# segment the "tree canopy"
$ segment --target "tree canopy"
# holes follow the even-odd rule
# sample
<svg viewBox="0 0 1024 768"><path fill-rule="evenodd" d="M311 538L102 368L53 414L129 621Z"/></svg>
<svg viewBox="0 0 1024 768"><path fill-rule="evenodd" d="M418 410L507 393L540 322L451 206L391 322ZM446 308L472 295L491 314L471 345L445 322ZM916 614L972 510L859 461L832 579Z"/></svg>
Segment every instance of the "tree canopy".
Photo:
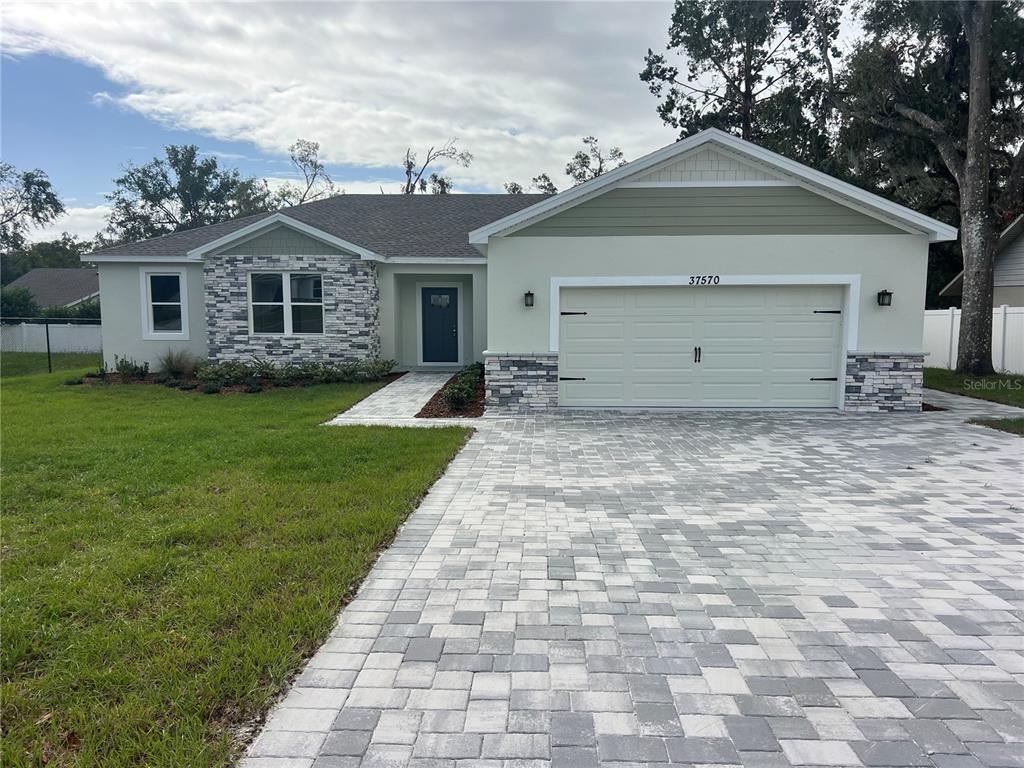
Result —
<svg viewBox="0 0 1024 768"><path fill-rule="evenodd" d="M10 163L0 162L0 250L6 253L24 246L30 230L46 225L65 212L65 207L54 190L46 173L38 169L19 171Z"/></svg>
<svg viewBox="0 0 1024 768"><path fill-rule="evenodd" d="M667 52L648 50L640 77L659 100L658 112L664 122L678 129L682 137L713 127L731 132L765 147L805 161L820 163L827 155L830 109L828 97L829 67L839 29L840 8L836 0L732 0L677 0L670 22Z"/></svg>

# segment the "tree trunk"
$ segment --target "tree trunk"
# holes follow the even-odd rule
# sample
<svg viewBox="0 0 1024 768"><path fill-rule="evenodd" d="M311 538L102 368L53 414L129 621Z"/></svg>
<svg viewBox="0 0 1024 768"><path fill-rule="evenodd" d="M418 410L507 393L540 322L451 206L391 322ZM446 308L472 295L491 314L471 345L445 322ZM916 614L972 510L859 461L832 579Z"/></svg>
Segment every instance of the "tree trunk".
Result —
<svg viewBox="0 0 1024 768"><path fill-rule="evenodd" d="M993 373L991 350L994 248L996 244L996 226L991 206L990 173L991 107L990 61L991 49L992 5L985 0L961 3L961 11L970 52L969 118L965 160L959 186L961 219L960 236L964 265L961 324L956 372L975 375L987 375Z"/></svg>

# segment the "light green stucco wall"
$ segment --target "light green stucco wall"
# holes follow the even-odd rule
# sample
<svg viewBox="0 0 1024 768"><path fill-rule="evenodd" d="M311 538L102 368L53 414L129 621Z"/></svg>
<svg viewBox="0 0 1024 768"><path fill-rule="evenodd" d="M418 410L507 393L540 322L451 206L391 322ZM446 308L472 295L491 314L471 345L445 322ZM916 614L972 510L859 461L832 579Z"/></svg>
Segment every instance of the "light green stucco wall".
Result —
<svg viewBox="0 0 1024 768"><path fill-rule="evenodd" d="M615 189L514 233L511 238L549 236L688 235L717 234L725 232L739 234L895 234L900 230L799 187L704 187L700 188L625 188Z"/></svg>
<svg viewBox="0 0 1024 768"><path fill-rule="evenodd" d="M234 255L269 256L280 255L327 255L341 253L340 249L283 225L268 232L218 252L219 254Z"/></svg>
<svg viewBox="0 0 1024 768"><path fill-rule="evenodd" d="M554 276L681 276L693 274L752 275L788 274L792 275L861 274L861 288L858 348L868 352L921 351L928 245L925 236L901 235L721 235L681 237L492 237L488 250L488 351L503 353L533 353L549 351L550 279ZM884 288L894 292L891 308L878 308L875 294ZM523 293L530 289L536 296L534 308L524 308Z"/></svg>
<svg viewBox="0 0 1024 768"><path fill-rule="evenodd" d="M140 269L143 265L136 263L112 264L98 264L102 321L102 334L104 361L109 366L113 366L115 355L133 359L138 362L148 362L155 368L159 356L169 349L186 350L198 357L205 358L207 353L206 329L202 265L197 263L181 264L144 264L147 270L156 271L185 269L186 275L189 340L143 339L143 323Z"/></svg>
<svg viewBox="0 0 1024 768"><path fill-rule="evenodd" d="M486 298L486 265L414 265L378 264L378 282L380 293L381 354L383 358L395 359L403 369L418 366L416 285L420 283L455 285L460 286L463 311L462 355L464 364L481 360L486 345L487 331Z"/></svg>

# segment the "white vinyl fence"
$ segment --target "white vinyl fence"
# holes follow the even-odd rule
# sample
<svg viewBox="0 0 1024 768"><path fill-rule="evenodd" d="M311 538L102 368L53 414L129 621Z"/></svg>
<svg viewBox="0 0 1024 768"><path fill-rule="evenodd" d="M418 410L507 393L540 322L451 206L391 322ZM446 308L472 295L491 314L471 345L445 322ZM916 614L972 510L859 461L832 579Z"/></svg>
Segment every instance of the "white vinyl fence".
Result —
<svg viewBox="0 0 1024 768"><path fill-rule="evenodd" d="M101 331L100 325L82 325L59 323L51 323L49 327L50 349L52 353L81 352L102 352ZM46 336L46 326L41 323L20 323L8 325L0 325L0 352L47 352Z"/></svg>
<svg viewBox="0 0 1024 768"><path fill-rule="evenodd" d="M1003 305L993 310L993 337L992 348L993 364L996 370L1013 373L1024 373L1024 307L1011 307ZM947 310L926 310L924 324L924 351L929 354L925 359L925 366L952 369L956 367L961 309L951 308Z"/></svg>

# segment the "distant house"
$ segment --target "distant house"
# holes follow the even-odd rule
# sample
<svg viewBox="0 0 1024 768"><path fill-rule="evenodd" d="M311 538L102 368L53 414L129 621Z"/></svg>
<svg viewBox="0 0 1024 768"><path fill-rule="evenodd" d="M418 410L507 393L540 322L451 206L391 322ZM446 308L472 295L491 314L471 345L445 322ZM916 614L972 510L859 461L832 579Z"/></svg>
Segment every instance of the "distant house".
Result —
<svg viewBox="0 0 1024 768"><path fill-rule="evenodd" d="M44 309L52 307L68 307L76 305L84 301L98 297L99 293L99 279L97 270L86 268L35 268L10 283L7 287L27 289L39 307Z"/></svg>
<svg viewBox="0 0 1024 768"><path fill-rule="evenodd" d="M993 294L993 308L1004 305L1017 306L1024 306L1024 214L1016 218L1002 233L997 244L993 278L994 287ZM963 271L940 291L940 296L957 297L962 296L963 282Z"/></svg>

